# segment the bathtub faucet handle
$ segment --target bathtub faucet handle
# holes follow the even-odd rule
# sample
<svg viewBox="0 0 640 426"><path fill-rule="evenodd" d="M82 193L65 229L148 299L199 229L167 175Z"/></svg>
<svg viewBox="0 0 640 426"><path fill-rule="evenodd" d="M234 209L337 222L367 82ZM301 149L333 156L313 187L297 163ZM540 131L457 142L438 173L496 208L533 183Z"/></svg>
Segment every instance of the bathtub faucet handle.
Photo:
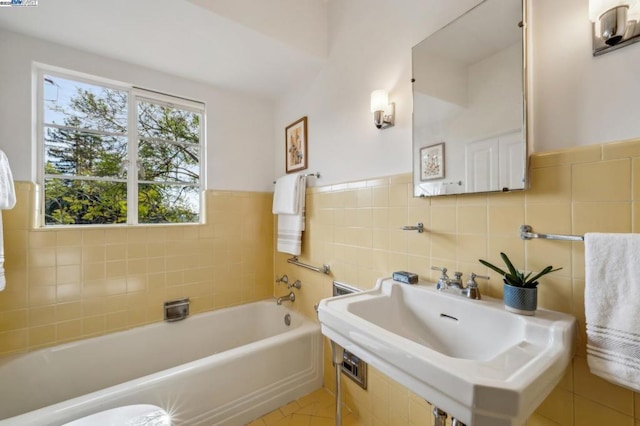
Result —
<svg viewBox="0 0 640 426"><path fill-rule="evenodd" d="M275 281L278 284L282 283L287 284L288 284L288 276L285 274L280 277L276 276Z"/></svg>
<svg viewBox="0 0 640 426"><path fill-rule="evenodd" d="M296 280L293 284L289 285L288 286L289 289L293 288L300 289L302 284L300 280Z"/></svg>

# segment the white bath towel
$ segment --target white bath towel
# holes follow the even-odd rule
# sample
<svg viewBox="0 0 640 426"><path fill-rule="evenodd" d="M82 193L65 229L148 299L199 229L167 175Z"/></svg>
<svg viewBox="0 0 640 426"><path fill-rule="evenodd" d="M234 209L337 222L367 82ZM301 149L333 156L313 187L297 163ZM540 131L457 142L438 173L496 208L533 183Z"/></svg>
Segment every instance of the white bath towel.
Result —
<svg viewBox="0 0 640 426"><path fill-rule="evenodd" d="M299 197L300 185L300 175L296 174L290 174L281 177L276 180L276 184L274 194L272 212L274 214L298 214L298 210L300 206ZM301 188L304 192L304 187Z"/></svg>
<svg viewBox="0 0 640 426"><path fill-rule="evenodd" d="M292 214L278 213L278 220L277 249L279 252L288 253L296 256L301 253L301 245L302 233L305 228L305 205L306 177L301 175L296 175L296 192L295 208L293 209L296 213ZM276 193L274 193L274 212L276 209L276 196L278 188L276 185Z"/></svg>
<svg viewBox="0 0 640 426"><path fill-rule="evenodd" d="M16 202L14 184L12 175L8 160L4 152L0 150L0 210L4 210L13 208ZM0 291L4 290L6 283L4 267L4 251L3 234L2 217L0 211Z"/></svg>
<svg viewBox="0 0 640 426"><path fill-rule="evenodd" d="M593 233L585 235L585 270L586 274L585 305L587 336L587 359L591 372L609 381L640 392L640 234L603 234Z"/></svg>

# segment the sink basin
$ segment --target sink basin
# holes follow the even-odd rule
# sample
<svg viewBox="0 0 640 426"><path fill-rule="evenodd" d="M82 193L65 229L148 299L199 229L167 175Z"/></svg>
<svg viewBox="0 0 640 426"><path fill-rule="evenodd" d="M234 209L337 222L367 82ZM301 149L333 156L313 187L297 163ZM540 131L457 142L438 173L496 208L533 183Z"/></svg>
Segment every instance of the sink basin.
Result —
<svg viewBox="0 0 640 426"><path fill-rule="evenodd" d="M533 316L521 316L505 311L502 300L485 297L480 301L437 291L434 284L422 282L417 285L404 284L385 278L379 280L372 290L321 300L318 311L323 334L436 406L467 425L482 426L522 425L560 380L572 356L576 320L567 314L541 309Z"/></svg>

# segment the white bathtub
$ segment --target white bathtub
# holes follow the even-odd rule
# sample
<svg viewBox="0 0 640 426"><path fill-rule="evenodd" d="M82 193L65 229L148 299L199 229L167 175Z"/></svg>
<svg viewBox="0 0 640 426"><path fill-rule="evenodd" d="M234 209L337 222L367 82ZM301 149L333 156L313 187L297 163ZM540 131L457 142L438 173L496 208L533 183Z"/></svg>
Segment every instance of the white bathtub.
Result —
<svg viewBox="0 0 640 426"><path fill-rule="evenodd" d="M59 425L104 410L132 404L153 404L171 413L173 425L242 425L320 387L322 383L321 337L319 325L271 300L195 315L176 323L159 323L11 357L0 359L0 420L0 425ZM288 312L291 316L291 326L285 326L284 317Z"/></svg>

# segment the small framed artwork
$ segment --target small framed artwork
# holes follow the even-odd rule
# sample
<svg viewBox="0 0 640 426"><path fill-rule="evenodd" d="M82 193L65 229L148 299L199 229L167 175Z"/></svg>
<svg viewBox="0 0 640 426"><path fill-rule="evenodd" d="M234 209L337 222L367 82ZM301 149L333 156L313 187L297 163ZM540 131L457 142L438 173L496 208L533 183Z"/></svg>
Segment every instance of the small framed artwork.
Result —
<svg viewBox="0 0 640 426"><path fill-rule="evenodd" d="M285 134L285 155L286 173L290 173L302 170L307 169L308 165L307 150L307 117L305 116L286 127Z"/></svg>
<svg viewBox="0 0 640 426"><path fill-rule="evenodd" d="M420 164L421 180L424 181L443 178L445 177L445 162L444 143L434 144L420 149Z"/></svg>

